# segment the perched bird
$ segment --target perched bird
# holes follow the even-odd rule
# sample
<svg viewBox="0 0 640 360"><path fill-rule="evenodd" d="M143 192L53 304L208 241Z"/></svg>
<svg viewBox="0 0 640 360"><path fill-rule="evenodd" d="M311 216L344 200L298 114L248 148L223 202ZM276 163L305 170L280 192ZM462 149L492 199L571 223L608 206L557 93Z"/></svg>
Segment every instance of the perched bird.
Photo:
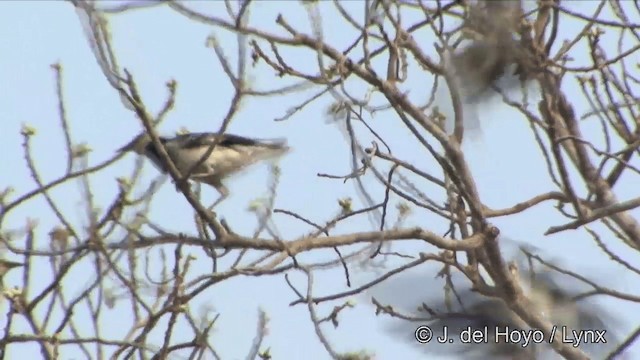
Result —
<svg viewBox="0 0 640 360"><path fill-rule="evenodd" d="M212 186L219 192L220 196L210 208L214 207L228 197L229 191L222 183L223 179L248 167L258 162L277 158L287 153L290 149L285 139L258 140L230 134L200 133L189 133L170 137L158 137L169 156L182 176L189 174L189 179ZM131 151L146 156L162 173L168 173L158 152L147 133L143 133L134 138L131 142L119 149L119 152ZM214 149L208 152L216 140L218 141ZM209 153L208 157L202 160Z"/></svg>

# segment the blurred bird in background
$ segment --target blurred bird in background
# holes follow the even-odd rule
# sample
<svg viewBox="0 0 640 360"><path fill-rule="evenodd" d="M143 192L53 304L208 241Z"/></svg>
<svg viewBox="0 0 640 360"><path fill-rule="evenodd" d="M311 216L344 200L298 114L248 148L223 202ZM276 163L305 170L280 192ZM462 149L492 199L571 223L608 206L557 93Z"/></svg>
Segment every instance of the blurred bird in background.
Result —
<svg viewBox="0 0 640 360"><path fill-rule="evenodd" d="M220 196L210 208L214 207L228 197L230 193L227 187L222 183L223 179L240 171L260 161L276 159L290 151L285 139L260 140L229 134L201 133L188 133L170 137L158 137L182 177L189 173L189 179L194 181L212 186L219 192ZM148 158L163 173L168 173L157 150L148 134L143 133L134 138L131 142L119 149L119 152L132 151ZM217 143L211 152L211 146Z"/></svg>
<svg viewBox="0 0 640 360"><path fill-rule="evenodd" d="M463 38L468 44L452 54L450 71L456 76L463 97L466 102L474 102L479 101L490 94L490 88L496 85L499 80L508 75L510 69L513 75L520 75L520 80L529 80L532 63L532 55L526 51L517 39L521 19L523 15L522 5L521 1L480 1L470 7L462 29ZM513 81L508 86L513 86L518 83Z"/></svg>
<svg viewBox="0 0 640 360"><path fill-rule="evenodd" d="M505 342L503 337L497 339L492 336L497 327L501 331L523 329L516 322L517 317L501 299L481 298L470 291L459 295L467 307L428 324L433 329L441 329L446 326L451 337L470 327L472 330L487 328L489 337L487 345L467 344L455 343L448 346L448 350L465 358L484 358L489 357L497 359L555 359L561 357L551 349L547 340L543 343L529 343L526 347L523 339L520 343ZM612 326L612 319L604 310L592 304L578 304L573 295L561 288L549 274L537 274L533 282L521 281L536 313L540 314L560 331L564 328L568 333L568 338L573 338L572 330L607 330L606 337L608 344L580 344L580 349L595 358L602 358L616 347ZM396 332L401 329L399 323L396 328Z"/></svg>
<svg viewBox="0 0 640 360"><path fill-rule="evenodd" d="M510 330L526 330L516 323L517 317L502 300L483 297L471 291L457 293L463 301L464 308L458 304L451 310L446 310L445 304L438 305L435 316L422 310L412 315L419 318L437 318L431 322L417 322L402 320L395 321L385 329L391 335L403 338L409 342L423 347L425 352L433 354L448 355L468 359L526 359L530 360L547 359L561 359L562 357L553 351L545 340L542 344L530 342L526 347L523 340L518 343L504 341L503 336L498 339L492 336L497 328L504 332L506 328ZM536 311L557 327L557 331L561 331L564 325L569 338L574 338L570 330L606 330L606 344L580 344L580 349L593 358L603 358L617 346L618 339L613 332L615 326L610 315L600 308L591 304L579 304L569 292L565 291L548 276L543 276L528 284L526 293ZM438 344L434 341L428 344L417 344L414 335L416 327L427 324L434 332L434 336L441 336L446 325L449 338L456 340L449 344ZM458 336L464 330L484 330L486 326L489 337L484 344L460 343Z"/></svg>
<svg viewBox="0 0 640 360"><path fill-rule="evenodd" d="M387 298L381 303L404 315L411 316L414 320L394 319L383 328L390 335L422 348L425 353L440 356L446 355L466 359L562 359L551 347L545 337L543 344L531 343L524 347L524 340L519 343L506 343L503 336L497 339L491 337L497 327L503 332L507 326L510 330L522 330L522 322L501 299L486 297L470 290L461 291L458 288L454 297L450 292L450 301L445 302L441 300L432 301L428 300L434 290L439 288L428 282L431 276L424 277L419 274L412 274L403 279L389 280L379 285L377 290L371 292L376 299ZM605 336L607 343L581 343L579 348L593 358L604 358L619 345L620 339L616 333L620 325L610 312L592 303L577 299L576 295L581 292L569 289L576 288L577 280L546 271L534 271L520 258L517 265L521 286L535 312L557 327L558 332L565 326L569 337L574 337L570 330L607 330ZM447 327L448 336L454 343L442 344L432 341L427 344L418 344L414 337L417 327L427 325L434 331L433 336L443 336L443 327ZM459 342L459 334L464 330L483 330L486 326L489 337L484 344L476 343L472 344ZM410 306L405 299L418 292L428 298L412 299ZM626 358L624 354L615 359Z"/></svg>
<svg viewBox="0 0 640 360"><path fill-rule="evenodd" d="M456 42L450 45L453 49L444 53L445 70L449 76L448 87L453 87L460 97L463 108L463 122L465 134L470 133L474 137L481 133L480 117L495 94L495 88L506 94L516 89L521 89L533 79L534 69L534 56L528 51L524 41L528 35L520 35L521 22L523 18L523 2L517 1L479 1L469 4L466 8L464 20ZM446 127L450 133L453 129L453 108L448 116L448 111L444 109L447 119ZM454 105L448 105L450 94L448 90L442 90L442 97L446 98L439 107L446 109Z"/></svg>

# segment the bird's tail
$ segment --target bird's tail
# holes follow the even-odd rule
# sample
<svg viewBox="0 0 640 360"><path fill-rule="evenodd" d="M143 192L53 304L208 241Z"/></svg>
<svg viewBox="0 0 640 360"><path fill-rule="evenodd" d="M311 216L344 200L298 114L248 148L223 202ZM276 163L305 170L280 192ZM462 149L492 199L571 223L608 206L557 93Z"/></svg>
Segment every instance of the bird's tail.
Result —
<svg viewBox="0 0 640 360"><path fill-rule="evenodd" d="M251 156L256 161L269 160L273 160L278 158L282 156L291 151L291 147L287 145L287 140L283 138L276 139L272 139L260 140L260 146L253 148Z"/></svg>

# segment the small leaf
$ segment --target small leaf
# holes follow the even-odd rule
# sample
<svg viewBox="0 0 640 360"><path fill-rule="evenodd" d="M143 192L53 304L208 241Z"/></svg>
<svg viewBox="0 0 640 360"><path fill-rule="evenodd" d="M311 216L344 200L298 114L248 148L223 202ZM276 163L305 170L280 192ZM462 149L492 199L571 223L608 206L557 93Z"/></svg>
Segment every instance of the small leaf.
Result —
<svg viewBox="0 0 640 360"><path fill-rule="evenodd" d="M36 129L33 127L27 124L23 124L22 126L21 133L23 136L28 136L26 137L32 136L36 134Z"/></svg>

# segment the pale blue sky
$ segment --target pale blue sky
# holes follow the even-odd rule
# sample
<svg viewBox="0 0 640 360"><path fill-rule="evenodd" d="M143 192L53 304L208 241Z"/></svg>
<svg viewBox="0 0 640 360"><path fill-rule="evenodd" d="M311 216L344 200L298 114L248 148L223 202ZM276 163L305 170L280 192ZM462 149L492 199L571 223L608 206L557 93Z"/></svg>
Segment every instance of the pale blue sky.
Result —
<svg viewBox="0 0 640 360"><path fill-rule="evenodd" d="M124 107L98 67L71 3L50 1L6 1L0 3L0 153L5 162L0 173L0 190L11 184L20 195L36 187L23 162L21 127L24 122L38 130L32 141L34 157L45 182L58 178L65 171L64 142L59 123L53 70L49 66L58 62L64 67L64 93L73 141L88 143L92 150L89 160L94 165L108 158L142 128L138 118ZM172 78L178 82L176 105L160 129L166 135L186 126L191 131L217 131L234 92L212 49L204 46L213 28L193 22L162 6L110 17L113 42L120 65L133 73L148 109L156 114L166 99L165 83ZM275 206L299 213L314 221L324 222L339 212L337 198L353 197L355 210L363 206L352 183L316 177L317 172L343 175L351 172L349 145L337 127L327 122L324 112L333 99L327 95L285 122L273 122L316 90L298 94L246 100L230 126L230 132L253 137L287 137L295 151L281 160L282 174ZM281 277L237 278L219 284L190 304L194 311L205 304L221 314L213 340L222 359L244 359L255 334L258 306L269 314L269 335L263 345L271 348L274 359L329 358L315 334L305 306L288 307L295 297ZM478 112L483 131L480 137L465 145L465 153L475 175L482 199L493 208L507 207L553 188L528 126L522 117L496 100L480 106ZM549 226L564 224L549 202L514 217L493 219L493 223L511 238L535 245L563 260L564 265L616 289L632 292L640 283L609 262L585 233L574 231L547 237L542 235ZM339 329L324 325L325 332L338 352L366 350L376 353L376 359L418 359L421 347L398 341L382 331L387 320L375 316L366 296L359 296L355 308L341 312ZM265 166L226 182L233 195L216 210L238 233L251 234L257 221L246 209L251 201L268 193L268 173ZM192 213L186 200L167 181L155 198L150 216L154 222L171 231L194 233ZM427 170L434 167L426 152L407 139L411 136L396 117L387 112L378 114L370 123L385 137L397 157ZM309 19L299 2L258 1L252 7L250 25L285 34L274 23L279 12L296 28L311 33ZM433 279L438 266L426 264L413 272L425 274L425 287L405 288L403 293L380 290L375 294L411 311L424 297L440 299L442 283ZM118 192L115 178L131 174L136 157L130 155L91 178L97 203L106 207ZM28 217L39 219L37 246L47 247L47 232L58 223L42 197L15 211L4 226L20 228ZM325 39L336 48L345 48L354 39L353 29L340 21L330 1L320 6ZM66 215L77 227L87 223L74 181L51 191ZM315 284L316 294L330 294L346 290L342 268L316 273ZM275 76L264 64L249 69L249 80L259 89L272 89L292 82ZM119 336L130 305L122 299L103 324L106 338ZM603 302L624 320L624 336L640 322L638 307L611 301ZM294 239L310 231L307 225L282 215L273 217L285 239ZM282 52L295 68L314 74L316 67L315 55L298 49ZM421 226L440 234L447 228L439 219L418 211L408 218L404 226ZM95 275L84 268L70 274L65 285L70 296L77 295ZM430 79L414 77L402 85L414 99L425 99ZM235 35L215 29L218 38L234 66L237 52ZM367 217L359 217L337 227L337 233L373 230ZM210 272L210 260L198 249L187 250L198 258L192 269L192 277ZM191 8L224 17L224 2L189 2ZM8 358L38 358L39 350L33 346L14 347ZM587 105L573 82L565 87L578 113ZM33 282L36 288L47 285L48 263L37 264ZM632 183L622 181L615 190L622 201L638 195ZM403 242L393 246L393 250L408 253L428 251L422 243ZM637 265L640 258L615 241L604 240L612 249ZM565 22L558 42L571 37L581 29L573 22ZM354 286L373 279L376 274L351 270ZM306 261L335 258L333 251L326 250L300 257ZM382 189L369 174L364 181L378 200L383 196ZM357 0L343 3L360 20L364 5ZM146 162L144 185L158 175L155 169ZM358 82L349 84L350 91L362 95L368 90ZM302 289L306 287L303 274L294 272L292 279ZM19 271L5 278L8 286L21 280ZM205 189L205 204L214 201L218 193ZM585 124L585 133L599 130L599 125L594 121ZM430 53L435 40L418 36ZM368 147L372 137L359 130L361 143ZM576 4L576 8L585 13L597 3ZM318 307L323 316L339 303ZM389 269L402 263L398 260L389 260ZM63 354L63 358L77 358L78 354ZM4 329L4 320L0 315L0 329ZM635 354L640 354L640 345L635 345ZM390 219L397 217L394 207ZM149 255L159 257L155 249Z"/></svg>

